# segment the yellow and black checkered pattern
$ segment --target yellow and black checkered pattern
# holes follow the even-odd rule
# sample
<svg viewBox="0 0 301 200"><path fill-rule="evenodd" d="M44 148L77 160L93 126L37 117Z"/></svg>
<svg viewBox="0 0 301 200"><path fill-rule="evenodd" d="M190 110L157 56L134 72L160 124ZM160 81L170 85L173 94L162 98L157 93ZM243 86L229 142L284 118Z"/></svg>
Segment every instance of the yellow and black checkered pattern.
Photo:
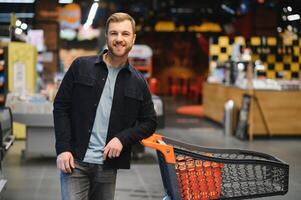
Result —
<svg viewBox="0 0 301 200"><path fill-rule="evenodd" d="M238 37L230 38L226 36L221 36L219 37L210 39L210 45L209 49L210 55L210 60L214 62L218 62L223 63L231 59L232 49L232 45L235 43L239 44L242 48L249 47L252 51L252 59L255 63L256 60L261 60L261 61L265 67L265 71L260 74L266 76L266 78L273 79L277 78L289 80L299 78L299 71L301 71L301 38L294 40L289 44L283 44L283 40L281 38L271 37L252 37L247 39L243 37Z"/></svg>

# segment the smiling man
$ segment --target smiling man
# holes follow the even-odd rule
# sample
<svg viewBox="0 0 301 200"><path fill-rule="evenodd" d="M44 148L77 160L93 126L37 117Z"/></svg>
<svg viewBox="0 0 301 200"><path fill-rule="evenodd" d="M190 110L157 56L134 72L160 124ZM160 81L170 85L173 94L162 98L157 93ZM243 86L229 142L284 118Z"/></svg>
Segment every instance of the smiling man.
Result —
<svg viewBox="0 0 301 200"><path fill-rule="evenodd" d="M117 169L130 169L131 147L132 145L149 136L155 131L157 125L155 111L148 86L142 74L133 68L128 62L128 54L134 44L136 36L134 19L126 13L115 13L108 18L106 25L106 38L108 49L97 56L79 57L73 61L62 82L54 101L54 112L53 110L55 128L57 161L57 166L61 173L61 192L63 200L110 200L114 198Z"/></svg>

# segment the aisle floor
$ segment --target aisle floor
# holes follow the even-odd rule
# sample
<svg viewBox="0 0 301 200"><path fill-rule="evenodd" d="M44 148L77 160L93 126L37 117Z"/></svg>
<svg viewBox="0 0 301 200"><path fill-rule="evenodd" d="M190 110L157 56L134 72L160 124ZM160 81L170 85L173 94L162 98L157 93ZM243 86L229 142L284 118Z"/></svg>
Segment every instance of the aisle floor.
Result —
<svg viewBox="0 0 301 200"><path fill-rule="evenodd" d="M175 107L181 104L185 104L185 101L175 101L171 98L164 98L165 105L169 105L166 109L166 125L164 129L158 129L157 132L169 137L184 141L185 142L209 147L234 148L246 149L259 151L274 155L289 163L290 165L290 173L289 192L284 196L267 197L261 199L281 199L294 200L300 199L299 190L301 186L301 138L257 138L252 142L248 142L237 140L236 138L224 135L221 127L205 119L192 117L186 117L178 115L174 113ZM5 157L3 164L3 172L4 176L8 181L7 186L3 194L3 199L10 200L60 200L60 192L59 173L55 166L55 158L35 157L29 157L23 160L20 153L25 147L25 141L16 141ZM147 149L141 160L133 161L131 170L119 170L117 179L116 200L162 200L164 193L161 177L154 150Z"/></svg>

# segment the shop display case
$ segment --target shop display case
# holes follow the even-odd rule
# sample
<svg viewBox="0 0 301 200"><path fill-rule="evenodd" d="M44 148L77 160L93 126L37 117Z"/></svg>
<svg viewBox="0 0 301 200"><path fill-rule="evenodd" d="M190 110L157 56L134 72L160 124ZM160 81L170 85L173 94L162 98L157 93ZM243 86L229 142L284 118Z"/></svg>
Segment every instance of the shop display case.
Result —
<svg viewBox="0 0 301 200"><path fill-rule="evenodd" d="M7 152L11 146L13 144L14 140L12 125L12 114L10 108L5 107L1 107L3 108L0 108L0 199L2 195L1 194L5 188L7 181L4 176L3 174L2 167L2 162Z"/></svg>
<svg viewBox="0 0 301 200"><path fill-rule="evenodd" d="M54 128L52 112L53 108L52 102L48 101L45 96L39 94L31 95L25 95L21 96L16 93L9 93L7 96L7 100L6 105L12 109L13 121L14 121L15 135L17 139L25 139L25 148L22 152L23 159L29 156L56 156L55 152L55 148Z"/></svg>
<svg viewBox="0 0 301 200"><path fill-rule="evenodd" d="M26 125L26 139L25 148L22 152L22 158L25 159L31 156L54 157L56 156L55 149L55 136L54 131L53 118L52 114L33 114L17 113L13 113L14 121Z"/></svg>

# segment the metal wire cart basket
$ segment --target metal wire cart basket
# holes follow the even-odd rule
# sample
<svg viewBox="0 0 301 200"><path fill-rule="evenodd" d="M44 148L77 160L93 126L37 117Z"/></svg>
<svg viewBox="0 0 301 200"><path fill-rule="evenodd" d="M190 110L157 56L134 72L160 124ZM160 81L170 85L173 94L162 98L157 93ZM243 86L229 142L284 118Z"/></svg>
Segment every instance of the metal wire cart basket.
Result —
<svg viewBox="0 0 301 200"><path fill-rule="evenodd" d="M183 199L184 200L234 199L243 199L286 194L288 189L289 165L278 159L270 155L262 153L251 151L235 149L222 149L208 148L192 145L155 134L141 142L145 146L157 150L159 164L164 187L167 195L166 199L177 200Z"/></svg>

